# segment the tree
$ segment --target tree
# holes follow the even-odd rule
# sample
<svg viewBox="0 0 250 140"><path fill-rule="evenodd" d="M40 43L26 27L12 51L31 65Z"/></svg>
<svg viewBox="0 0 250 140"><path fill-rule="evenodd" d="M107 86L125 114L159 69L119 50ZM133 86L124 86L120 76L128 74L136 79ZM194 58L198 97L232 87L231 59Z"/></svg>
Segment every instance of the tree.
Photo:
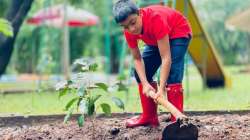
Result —
<svg viewBox="0 0 250 140"><path fill-rule="evenodd" d="M14 48L14 43L20 28L27 14L30 9L33 2L33 0L11 0L11 4L8 10L6 18L11 24L13 28L13 37L9 37L5 36L2 34L0 34L0 76L4 73L9 62Z"/></svg>

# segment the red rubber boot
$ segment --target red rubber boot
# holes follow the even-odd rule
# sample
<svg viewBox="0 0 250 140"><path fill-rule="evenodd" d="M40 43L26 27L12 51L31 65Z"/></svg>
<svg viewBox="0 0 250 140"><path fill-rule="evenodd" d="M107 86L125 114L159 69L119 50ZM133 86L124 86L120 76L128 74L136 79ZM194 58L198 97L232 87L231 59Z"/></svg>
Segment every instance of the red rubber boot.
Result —
<svg viewBox="0 0 250 140"><path fill-rule="evenodd" d="M180 112L183 112L183 91L182 84L180 83L176 83L178 84L169 84L167 87L167 93L168 101L174 105ZM176 121L176 119L171 113L171 121L174 122Z"/></svg>
<svg viewBox="0 0 250 140"><path fill-rule="evenodd" d="M131 128L139 126L150 126L155 127L159 126L159 123L157 113L157 104L149 97L148 97L144 94L143 93L143 88L141 84L138 85L140 96L142 109L142 113L139 117L137 116L127 120L126 123L126 127ZM157 89L157 84L155 83L151 83L152 87L155 87L153 88Z"/></svg>

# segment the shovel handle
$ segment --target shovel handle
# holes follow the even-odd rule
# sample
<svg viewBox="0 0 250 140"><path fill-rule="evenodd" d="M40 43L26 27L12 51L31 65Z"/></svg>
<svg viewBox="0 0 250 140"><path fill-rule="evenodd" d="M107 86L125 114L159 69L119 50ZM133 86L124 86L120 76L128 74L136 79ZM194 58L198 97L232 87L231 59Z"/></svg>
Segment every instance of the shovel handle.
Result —
<svg viewBox="0 0 250 140"><path fill-rule="evenodd" d="M171 114L176 118L183 117L187 117L182 113L171 103L167 100L165 99L161 96L157 98L156 101L169 111L170 111ZM151 90L152 91L149 91L148 95L152 98L154 98L156 93Z"/></svg>

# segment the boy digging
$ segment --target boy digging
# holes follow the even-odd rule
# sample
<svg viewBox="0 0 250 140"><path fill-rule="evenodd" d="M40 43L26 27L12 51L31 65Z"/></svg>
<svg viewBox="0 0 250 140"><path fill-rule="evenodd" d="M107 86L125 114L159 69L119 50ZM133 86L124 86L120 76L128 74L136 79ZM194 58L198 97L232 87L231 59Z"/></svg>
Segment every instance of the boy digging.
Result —
<svg viewBox="0 0 250 140"><path fill-rule="evenodd" d="M182 82L184 70L184 59L191 37L192 33L190 25L185 17L179 12L166 6L154 5L142 8L139 9L131 0L120 0L114 4L113 9L114 20L124 28L124 35L125 37L134 60L135 76L137 82L140 95L142 110L142 114L138 117L134 117L126 121L126 127L132 127L149 125L154 127L159 125L157 113L157 104L153 101L167 92L168 101L172 103L179 111L183 112L183 93ZM153 81L153 77L157 70L161 65L159 86ZM138 46L138 40L142 40L146 44L141 56ZM157 93L154 99L149 98L143 93L147 93L151 90ZM172 123L177 120L172 114L171 119Z"/></svg>

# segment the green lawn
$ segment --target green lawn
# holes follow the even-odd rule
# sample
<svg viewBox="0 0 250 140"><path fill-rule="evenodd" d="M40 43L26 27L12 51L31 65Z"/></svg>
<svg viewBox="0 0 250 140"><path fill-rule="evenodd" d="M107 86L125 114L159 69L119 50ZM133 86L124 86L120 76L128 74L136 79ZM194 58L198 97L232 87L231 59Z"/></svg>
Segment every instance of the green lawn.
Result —
<svg viewBox="0 0 250 140"><path fill-rule="evenodd" d="M185 110L241 110L250 109L250 91L248 90L250 86L250 74L244 73L238 73L240 67L226 67L226 71L230 76L232 80L232 87L227 89L203 89L201 79L198 73L194 67L189 67L189 93L185 92ZM67 101L71 99L74 95L68 95L58 100L58 93L45 93L41 92L39 93L27 93L23 94L19 93L15 94L0 94L0 115L13 114L21 115L48 114L58 114L65 113L63 109ZM128 96L123 92L113 93L113 95L121 98L125 103L126 112L140 112L140 103L138 95L136 88L136 85L132 85L129 90ZM108 95L101 98L100 102L106 102L111 103L113 112L122 112L122 110L114 106L107 97ZM184 87L187 87L187 80L185 76L184 81ZM100 90L96 90L94 94L102 92ZM1 85L2 89L5 86Z"/></svg>

